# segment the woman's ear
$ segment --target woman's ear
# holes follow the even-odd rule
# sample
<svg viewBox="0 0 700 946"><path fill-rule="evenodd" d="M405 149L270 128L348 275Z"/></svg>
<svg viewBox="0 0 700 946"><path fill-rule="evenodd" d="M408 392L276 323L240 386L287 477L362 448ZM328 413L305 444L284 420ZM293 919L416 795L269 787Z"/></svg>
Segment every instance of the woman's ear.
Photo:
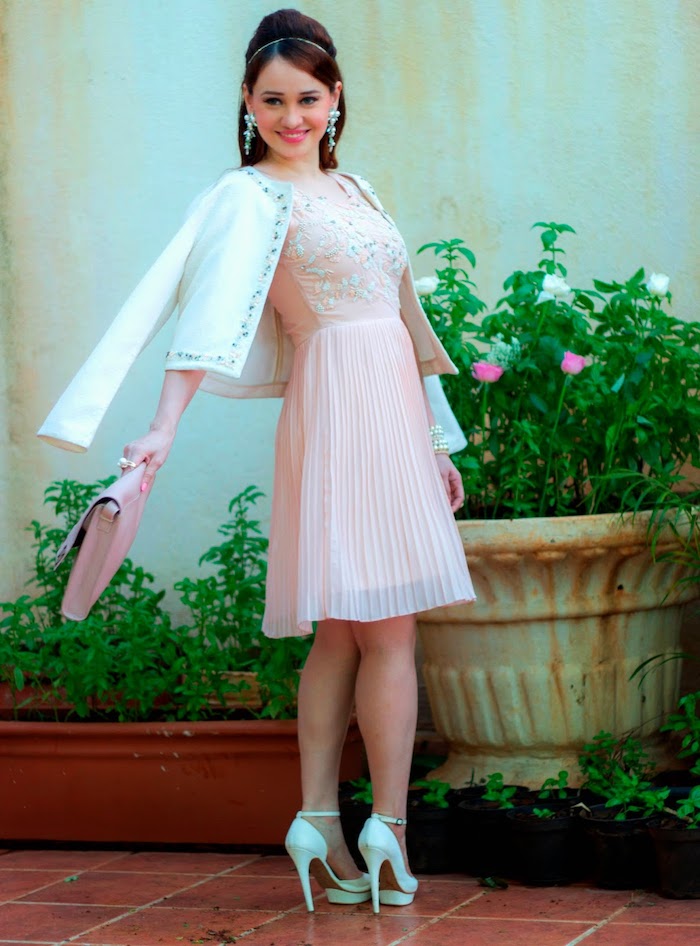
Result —
<svg viewBox="0 0 700 946"><path fill-rule="evenodd" d="M336 84L334 92L332 93L333 107L335 108L337 107L342 89L342 82L338 81Z"/></svg>
<svg viewBox="0 0 700 946"><path fill-rule="evenodd" d="M248 87L243 83L242 90L242 94L245 105L248 112L252 112L252 95L247 88Z"/></svg>

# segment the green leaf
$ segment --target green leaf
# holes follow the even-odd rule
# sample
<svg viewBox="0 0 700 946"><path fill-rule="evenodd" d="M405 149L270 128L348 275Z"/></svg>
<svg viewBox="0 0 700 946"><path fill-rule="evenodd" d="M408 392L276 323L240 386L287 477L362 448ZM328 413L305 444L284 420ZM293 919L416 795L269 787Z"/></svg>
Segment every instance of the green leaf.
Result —
<svg viewBox="0 0 700 946"><path fill-rule="evenodd" d="M625 381L625 374L624 371L611 387L611 392L617 394L621 389Z"/></svg>
<svg viewBox="0 0 700 946"><path fill-rule="evenodd" d="M533 392L530 392L529 396L529 400L533 405L536 409L542 413L547 413L548 409L548 405L546 403L540 396Z"/></svg>

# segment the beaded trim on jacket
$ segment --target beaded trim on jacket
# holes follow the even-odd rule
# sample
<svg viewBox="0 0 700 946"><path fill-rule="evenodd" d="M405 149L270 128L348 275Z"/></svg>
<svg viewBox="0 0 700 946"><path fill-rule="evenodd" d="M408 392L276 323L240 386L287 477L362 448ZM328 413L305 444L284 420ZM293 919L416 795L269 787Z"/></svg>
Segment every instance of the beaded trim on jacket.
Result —
<svg viewBox="0 0 700 946"><path fill-rule="evenodd" d="M166 353L166 365L172 360L183 360L194 364L204 362L208 365L220 365L240 373L252 341L251 329L257 327L257 318L267 297L286 234L290 210L288 194L277 192L262 180L260 174L248 166L240 170L251 178L264 192L275 201L276 212L271 244L258 277L261 286L254 290L239 329L232 339L230 350L226 355L199 352L195 353L171 349Z"/></svg>

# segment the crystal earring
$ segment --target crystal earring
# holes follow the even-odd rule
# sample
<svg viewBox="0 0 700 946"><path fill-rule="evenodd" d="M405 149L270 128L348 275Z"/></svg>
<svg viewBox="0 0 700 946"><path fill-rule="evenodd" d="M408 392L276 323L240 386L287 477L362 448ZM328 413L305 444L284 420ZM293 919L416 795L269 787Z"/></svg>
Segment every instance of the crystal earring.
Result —
<svg viewBox="0 0 700 946"><path fill-rule="evenodd" d="M253 113L246 113L244 117L245 125L246 126L243 134L244 140L244 151L246 155L250 154L252 147L252 143L256 133L257 124L255 116Z"/></svg>
<svg viewBox="0 0 700 946"><path fill-rule="evenodd" d="M337 109L333 108L329 111L328 123L326 131L328 135L328 147L329 153L333 151L336 143L335 140L335 127L341 113Z"/></svg>

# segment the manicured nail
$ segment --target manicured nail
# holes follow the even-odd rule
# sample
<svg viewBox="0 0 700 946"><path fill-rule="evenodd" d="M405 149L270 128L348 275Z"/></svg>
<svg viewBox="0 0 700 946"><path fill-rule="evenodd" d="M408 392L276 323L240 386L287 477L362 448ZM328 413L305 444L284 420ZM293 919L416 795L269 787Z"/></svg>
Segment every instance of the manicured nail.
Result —
<svg viewBox="0 0 700 946"><path fill-rule="evenodd" d="M148 487L148 483L145 481L143 481L140 487L140 492L144 492L146 491Z"/></svg>

